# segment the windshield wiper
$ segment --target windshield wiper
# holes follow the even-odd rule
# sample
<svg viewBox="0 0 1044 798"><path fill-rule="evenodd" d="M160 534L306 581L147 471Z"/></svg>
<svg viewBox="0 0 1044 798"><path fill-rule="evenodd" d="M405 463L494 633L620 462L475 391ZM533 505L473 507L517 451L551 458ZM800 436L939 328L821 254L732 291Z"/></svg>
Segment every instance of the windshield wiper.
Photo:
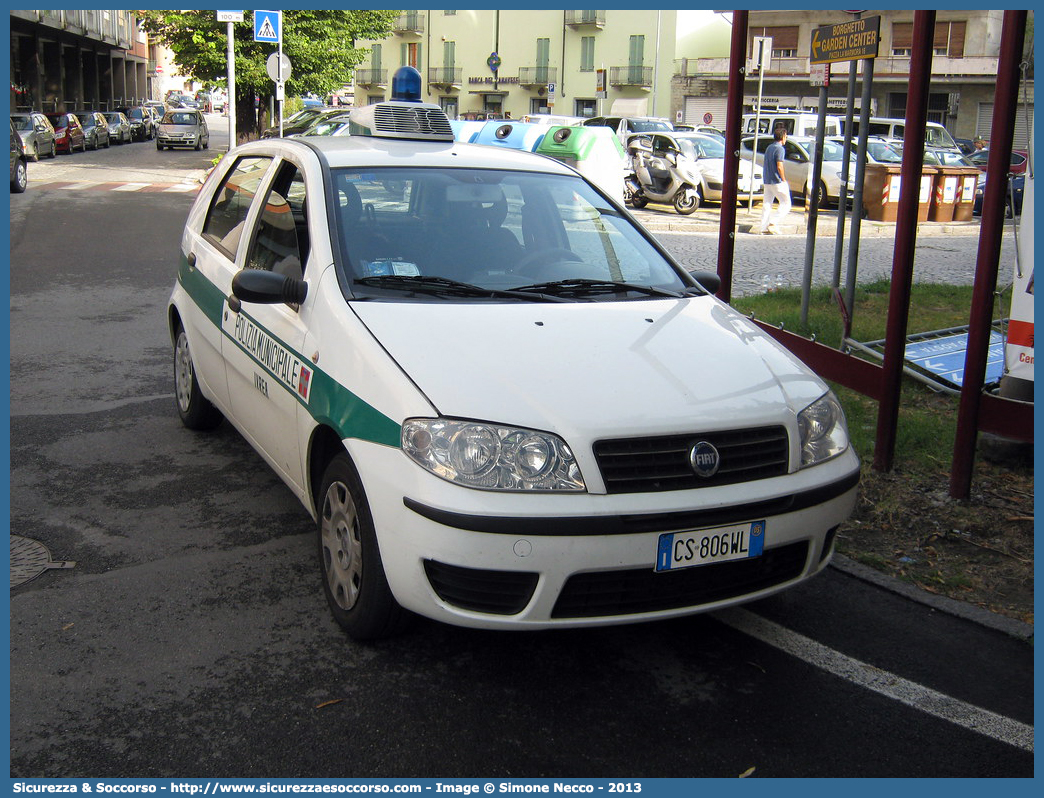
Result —
<svg viewBox="0 0 1044 798"><path fill-rule="evenodd" d="M436 276L380 275L356 279L355 283L360 285L433 295L484 298L509 298L541 302L559 302L566 301L556 296L546 295L537 291L522 291L484 288L480 286Z"/></svg>
<svg viewBox="0 0 1044 798"><path fill-rule="evenodd" d="M682 298L690 295L687 290L683 292L677 292L652 286L628 283L619 281L576 278L541 283L513 288L514 292L538 292L544 294L560 296L579 296L589 294L619 293L630 292L640 293L651 296L675 298Z"/></svg>

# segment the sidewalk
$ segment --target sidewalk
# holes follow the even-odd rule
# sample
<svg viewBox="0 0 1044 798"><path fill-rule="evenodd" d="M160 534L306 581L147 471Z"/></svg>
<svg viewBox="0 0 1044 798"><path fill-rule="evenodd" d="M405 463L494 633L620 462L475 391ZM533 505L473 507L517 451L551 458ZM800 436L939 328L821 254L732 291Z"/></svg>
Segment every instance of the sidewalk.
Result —
<svg viewBox="0 0 1044 798"><path fill-rule="evenodd" d="M669 206L649 204L645 209L631 211L649 231L656 232L718 233L720 221L720 206L716 204L702 206L690 216L681 216ZM979 217L974 217L972 221L956 222L921 222L917 229L917 236L978 235L980 227ZM745 203L736 210L736 230L738 235L756 235L760 225L761 204L757 201L749 211ZM804 206L795 203L785 221L776 225L780 235L806 235L808 218ZM860 237L880 237L895 238L896 222L880 222L863 219L860 226ZM835 237L837 232L837 208L819 209L816 230L816 237ZM852 216L850 209L845 218L845 237L851 234Z"/></svg>

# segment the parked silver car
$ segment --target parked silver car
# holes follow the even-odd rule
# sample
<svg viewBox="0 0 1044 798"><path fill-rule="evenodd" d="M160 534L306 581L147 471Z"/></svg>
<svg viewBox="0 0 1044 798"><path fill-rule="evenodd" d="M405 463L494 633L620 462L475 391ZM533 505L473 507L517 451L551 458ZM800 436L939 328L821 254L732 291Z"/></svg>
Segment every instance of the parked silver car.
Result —
<svg viewBox="0 0 1044 798"><path fill-rule="evenodd" d="M133 140L131 124L125 114L116 111L103 113L108 124L110 140L118 144L129 143Z"/></svg>
<svg viewBox="0 0 1044 798"><path fill-rule="evenodd" d="M209 130L203 116L198 110L182 108L170 109L164 116L157 127L156 144L158 150L162 150L166 147L173 148L177 146L186 147L191 147L197 150L209 148Z"/></svg>
<svg viewBox="0 0 1044 798"><path fill-rule="evenodd" d="M11 120L22 141L26 157L34 161L39 161L41 157L55 158L56 152L55 131L49 120L42 113L34 112L17 112L11 114Z"/></svg>

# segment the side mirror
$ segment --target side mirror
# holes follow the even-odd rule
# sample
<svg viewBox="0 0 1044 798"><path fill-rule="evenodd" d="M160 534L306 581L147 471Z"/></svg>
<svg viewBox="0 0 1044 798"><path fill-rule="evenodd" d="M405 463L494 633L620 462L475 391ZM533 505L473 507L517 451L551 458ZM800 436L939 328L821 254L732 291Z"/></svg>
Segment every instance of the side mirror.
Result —
<svg viewBox="0 0 1044 798"><path fill-rule="evenodd" d="M257 269L242 269L234 276L232 282L232 294L242 301L263 304L277 304L281 303L300 304L306 299L308 286L304 280L281 275L276 273Z"/></svg>
<svg viewBox="0 0 1044 798"><path fill-rule="evenodd" d="M715 272L697 271L690 274L708 293L713 295L717 293L721 285L720 277Z"/></svg>

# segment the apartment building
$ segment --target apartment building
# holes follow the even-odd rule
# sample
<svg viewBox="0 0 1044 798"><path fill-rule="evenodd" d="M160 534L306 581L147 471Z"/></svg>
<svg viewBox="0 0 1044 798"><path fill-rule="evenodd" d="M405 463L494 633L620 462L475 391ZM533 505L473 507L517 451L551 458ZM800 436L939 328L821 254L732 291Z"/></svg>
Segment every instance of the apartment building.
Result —
<svg viewBox="0 0 1044 798"><path fill-rule="evenodd" d="M955 137L989 139L1000 47L1003 10L963 10L937 11L928 112L928 120L943 124ZM744 111L752 111L758 99L759 76L762 84L761 106L818 109L819 88L809 85L811 36L817 27L853 20L848 12L827 10L791 11L750 11L748 19L747 54L751 58L753 37L771 37L771 56L761 76L749 68L744 86ZM913 28L913 10L868 12L881 17L879 56L874 60L871 111L874 116L905 117ZM671 101L671 118L700 123L707 117L724 120L730 59L726 57L702 57L701 52L676 52ZM1015 135L1015 147L1024 148L1028 141L1033 109L1033 84L1031 63L1022 82ZM827 109L835 113L845 113L849 70L854 64L845 62L832 64ZM861 92L861 83L856 92L857 113Z"/></svg>
<svg viewBox="0 0 1044 798"><path fill-rule="evenodd" d="M354 88L356 103L360 105L389 98L391 78L400 65L416 66L424 80L424 100L440 105L452 119L498 114L518 119L531 112L586 117L609 113L615 102L623 100L633 114L668 116L677 12L672 10L507 10L406 11L397 18L391 35L382 41L358 43L371 48L370 58L355 71Z"/></svg>
<svg viewBox="0 0 1044 798"><path fill-rule="evenodd" d="M149 45L131 10L14 10L10 12L11 40L10 71L11 78L10 103L12 108L32 108L38 110L59 110L86 106L106 108L122 101L150 97L155 71L154 61L150 61Z"/></svg>

